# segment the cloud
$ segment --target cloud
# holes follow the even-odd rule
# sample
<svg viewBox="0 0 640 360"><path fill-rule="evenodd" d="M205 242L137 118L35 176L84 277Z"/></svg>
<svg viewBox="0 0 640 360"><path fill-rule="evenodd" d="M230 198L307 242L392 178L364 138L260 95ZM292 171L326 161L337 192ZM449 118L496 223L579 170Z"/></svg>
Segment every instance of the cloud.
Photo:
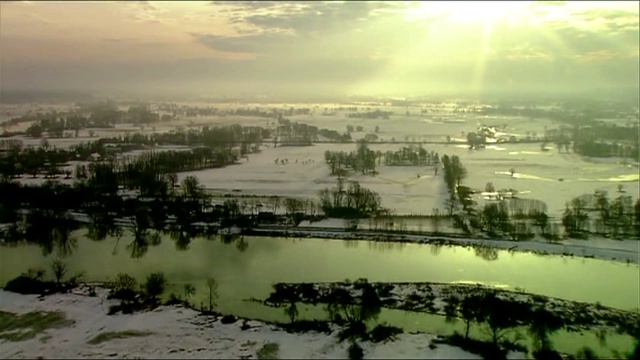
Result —
<svg viewBox="0 0 640 360"><path fill-rule="evenodd" d="M190 35L199 43L216 50L234 52L251 53L261 57L276 57L284 51L288 57L304 58L313 57L312 53L320 53L324 55L340 56L387 57L409 39L412 32L425 30L423 25L405 22L400 10L404 8L404 4L371 2L315 2L297 3L275 2L214 2L213 4L222 9L226 17L236 30L237 35L232 36L201 32L191 32ZM380 44L380 38L385 38L386 44Z"/></svg>
<svg viewBox="0 0 640 360"><path fill-rule="evenodd" d="M381 12L399 8L389 3L369 2L307 2L303 3L271 2L263 2L241 1L239 2L212 2L217 6L224 6L224 11L229 22L233 24L239 33L252 34L268 32L306 36L320 33L325 34L338 31L347 32L360 26L362 21L377 16Z"/></svg>
<svg viewBox="0 0 640 360"><path fill-rule="evenodd" d="M149 1L133 1L126 3L126 6L129 6L133 12L132 16L135 21L142 22L161 23L163 22L158 15L167 12L159 6Z"/></svg>
<svg viewBox="0 0 640 360"><path fill-rule="evenodd" d="M286 44L286 40L292 38L292 35L265 32L257 34L233 37L208 34L203 34L191 33L192 36L200 43L213 49L229 52L234 52L249 53L267 51L273 51L291 44Z"/></svg>
<svg viewBox="0 0 640 360"><path fill-rule="evenodd" d="M417 3L358 1L336 2L222 1L208 2L141 2L116 5L109 3L67 3L68 12L57 14L59 8L42 3L30 7L13 5L2 12L3 52L0 56L3 67L3 87L29 83L35 86L119 86L125 88L218 89L258 89L265 91L296 93L339 92L355 89L365 91L420 92L426 89L466 89L472 86L488 89L518 86L525 88L592 86L596 84L628 84L637 87L638 41L638 10L619 5L548 2L536 2L513 19L491 17L491 32L480 15L460 16L455 21L449 18L466 9L443 3L432 7ZM62 25L63 32L43 24L48 20L51 25Z"/></svg>

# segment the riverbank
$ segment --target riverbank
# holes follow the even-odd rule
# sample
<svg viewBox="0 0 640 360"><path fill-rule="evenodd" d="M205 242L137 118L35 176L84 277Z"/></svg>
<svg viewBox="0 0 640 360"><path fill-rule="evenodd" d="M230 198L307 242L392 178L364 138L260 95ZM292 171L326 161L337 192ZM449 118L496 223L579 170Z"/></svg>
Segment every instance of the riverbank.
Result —
<svg viewBox="0 0 640 360"><path fill-rule="evenodd" d="M9 332L0 331L0 358L192 358L257 359L259 352L275 351L277 358L347 359L348 342L339 343L335 334L314 333L292 334L260 321L248 321L244 327L242 321L223 325L218 317L202 315L196 311L179 306L161 306L153 311L126 315L107 315L108 308L112 301L106 299L108 289L96 288L96 297L89 296L88 286L82 286L71 293L50 295L41 299L35 295L22 295L0 290L0 310L4 313L23 314L40 311L62 313L67 321L54 328L45 329L32 338L21 341L9 341L1 337ZM365 358L432 359L448 358L463 359L479 359L480 357L452 346L432 343L438 337L427 334L400 334L396 340L378 344L362 343ZM32 329L42 328L31 322Z"/></svg>
<svg viewBox="0 0 640 360"><path fill-rule="evenodd" d="M586 240L567 239L556 242L550 242L538 240L520 241L474 238L452 235L428 235L405 233L362 230L347 230L336 227L308 227L285 228L277 227L260 227L245 231L244 235L258 236L331 239L340 240L355 240L414 243L448 246L459 246L481 248L491 248L533 253L544 255L558 255L600 259L626 263L640 264L640 241L634 240L616 240L600 238L593 238Z"/></svg>
<svg viewBox="0 0 640 360"><path fill-rule="evenodd" d="M476 284L421 282L367 282L376 290L376 294L385 308L416 312L421 312L445 316L447 315L447 306L451 305L451 297L456 298L460 301L466 297L484 298L492 294L506 303L524 304L528 308L539 307L561 320L567 330L575 332L602 329L612 332L633 331L640 318L636 309L630 310L622 310L591 303L579 302L518 291L514 291ZM302 303L329 304L335 301L334 291L344 290L348 296L348 303L353 302L362 294L362 284L357 282L281 283L274 285L275 289L272 295L275 299L282 298L281 294L296 294L296 300Z"/></svg>

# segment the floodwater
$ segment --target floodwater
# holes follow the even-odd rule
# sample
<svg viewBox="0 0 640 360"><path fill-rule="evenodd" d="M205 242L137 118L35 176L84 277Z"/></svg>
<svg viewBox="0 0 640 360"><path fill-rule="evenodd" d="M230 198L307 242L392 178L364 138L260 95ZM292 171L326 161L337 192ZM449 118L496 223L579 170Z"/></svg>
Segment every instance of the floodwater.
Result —
<svg viewBox="0 0 640 360"><path fill-rule="evenodd" d="M139 259L131 258L126 245L132 240L126 236L121 239L114 254L116 239L94 242L86 239L78 231L78 246L74 253L63 259L70 266L69 275L82 271L87 281L103 281L113 279L117 273L128 273L141 281L152 272L162 271L170 282L169 292L181 294L184 283L192 283L197 288L195 303L206 302L206 279L212 277L219 283L218 309L222 312L267 320L284 320L282 309L272 309L246 299L267 297L275 282L315 282L353 280L366 277L369 281L393 281L474 282L510 289L520 288L527 292L573 300L594 303L630 310L638 307L640 286L638 265L617 263L593 259L570 258L493 250L491 254L484 254L469 248L380 242L254 237L246 237L242 240L248 246L241 252L235 244L224 244L218 240L194 239L187 251L176 251L174 241L165 236L161 245L149 248L148 254ZM37 246L0 247L0 283L4 284L29 268L36 267L47 269L56 254L44 257ZM447 332L455 328L445 323L441 317L386 310L380 318L412 330ZM572 353L580 343L598 347L578 334L561 334L559 340ZM608 343L626 347L632 343L629 337L611 336ZM321 308L304 312L309 316L320 316Z"/></svg>

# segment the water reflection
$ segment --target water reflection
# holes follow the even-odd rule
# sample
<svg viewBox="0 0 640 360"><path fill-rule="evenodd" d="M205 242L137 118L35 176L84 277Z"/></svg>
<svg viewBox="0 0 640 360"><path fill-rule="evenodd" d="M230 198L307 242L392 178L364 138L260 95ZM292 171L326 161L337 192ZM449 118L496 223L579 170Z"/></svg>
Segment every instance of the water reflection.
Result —
<svg viewBox="0 0 640 360"><path fill-rule="evenodd" d="M435 256L436 256L440 253L442 246L437 244L433 244L435 245L431 245L430 249L430 253Z"/></svg>
<svg viewBox="0 0 640 360"><path fill-rule="evenodd" d="M181 251L188 250L191 242L192 237L187 233L183 231L171 231L170 233L170 237L175 241L176 245L176 249Z"/></svg>
<svg viewBox="0 0 640 360"><path fill-rule="evenodd" d="M346 248L357 248L359 244L360 241L358 240L344 240L344 244Z"/></svg>
<svg viewBox="0 0 640 360"><path fill-rule="evenodd" d="M246 251L249 246L248 242L245 240L244 236L240 236L240 237L236 242L236 248L241 252L242 252Z"/></svg>
<svg viewBox="0 0 640 360"><path fill-rule="evenodd" d="M115 223L115 219L111 216L107 215L92 215L92 221L85 226L88 231L86 235L90 239L96 241L100 241L104 240L108 237L122 236L123 232L123 229Z"/></svg>
<svg viewBox="0 0 640 360"><path fill-rule="evenodd" d="M402 242L398 242L376 241L367 241L368 248L374 250L381 252L394 251L392 250L401 251L406 247L406 243ZM360 239L356 241L361 241Z"/></svg>
<svg viewBox="0 0 640 360"><path fill-rule="evenodd" d="M475 255L487 261L493 261L498 260L498 249L490 247L480 246L478 247L474 247L474 251Z"/></svg>
<svg viewBox="0 0 640 360"><path fill-rule="evenodd" d="M135 259L142 258L148 251L149 245L156 246L160 245L162 237L157 231L152 233L135 233L132 241L127 247L130 251L130 256Z"/></svg>
<svg viewBox="0 0 640 360"><path fill-rule="evenodd" d="M39 245L44 256L52 254L55 248L59 257L66 257L70 256L78 245L77 237L72 236L72 232L78 228L76 223L67 219L60 219L56 224L55 219L50 219L41 218L41 222L35 221L32 223L28 223L24 233L24 238L29 243L33 243Z"/></svg>
<svg viewBox="0 0 640 360"><path fill-rule="evenodd" d="M71 271L86 271L88 281L113 279L117 273L124 272L142 279L153 271L163 271L170 281L180 288L184 283L203 284L210 275L219 280L222 310L240 311L243 307L240 300L252 297L260 298L269 295L273 282L290 282L342 281L346 278L366 278L370 281L429 281L440 282L469 281L522 287L533 293L579 301L600 302L604 305L626 309L637 307L640 288L637 281L638 266L634 264L623 264L591 259L577 259L517 252L510 256L499 256L507 250L487 249L474 249L454 246L362 241L351 241L349 246L336 240L250 237L236 235L220 236L220 241L207 241L202 238L191 239L189 251L176 251L174 242L167 235L162 242L145 238L136 240L129 232L121 240L130 247L118 253L119 239L112 236L98 243L82 237L86 231L73 232L69 238L76 238L77 242L67 242L73 253L66 259ZM33 246L0 247L0 285L32 267L47 267L51 259ZM531 269L531 271L513 271L514 268ZM206 289L198 287L198 293L204 293ZM486 259L492 259L489 267Z"/></svg>

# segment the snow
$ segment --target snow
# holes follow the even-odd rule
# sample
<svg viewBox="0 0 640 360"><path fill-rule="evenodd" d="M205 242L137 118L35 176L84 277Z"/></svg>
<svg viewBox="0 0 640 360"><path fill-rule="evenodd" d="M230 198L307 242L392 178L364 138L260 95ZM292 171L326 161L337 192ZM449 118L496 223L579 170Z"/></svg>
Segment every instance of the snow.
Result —
<svg viewBox="0 0 640 360"><path fill-rule="evenodd" d="M315 229L311 226L285 229L280 230L271 228L255 229L256 234L266 233L271 236L284 235L291 237L314 237L326 239L347 240L365 240L395 242L403 242L485 247L489 247L513 251L532 252L540 254L558 254L571 256L586 257L630 263L640 264L640 242L633 240L616 240L600 238L594 238L587 240L568 239L552 243L538 240L518 241L456 237L407 234L367 231L352 232L343 230L345 221L336 219L321 221L326 228ZM335 230L328 228L335 225Z"/></svg>
<svg viewBox="0 0 640 360"><path fill-rule="evenodd" d="M487 182L493 182L496 190L513 188L519 191L519 197L542 200L547 204L549 216L559 216L568 201L575 197L598 190L606 190L610 197L618 196L617 187L622 184L627 194L635 198L640 197L638 163L616 158L589 158L571 153L540 150L540 144L501 144L478 150L469 150L467 144L423 144L427 151L459 156L469 175L462 184L483 191ZM364 131L351 133L353 139L362 138L379 127L377 134L381 140L445 142L447 135L466 143L466 133L475 130L480 123L486 126L505 124L503 132L519 137L529 134L535 137L542 135L544 128L555 128L560 125L550 120L508 116L486 116L470 113L454 113L450 111L458 105L424 104L417 106L386 106L374 107L352 104L294 104L296 108L307 107L315 110L315 114L287 116L290 120L345 133L347 125L362 126ZM307 147L274 147L267 143L262 153L249 155L249 159L239 165L180 174L181 179L188 175L196 175L207 188L222 192L238 189L243 194L292 196L316 199L319 189L336 186L336 177L330 176L328 167L324 162L324 151L354 151L356 144L318 144ZM447 195L441 171L436 178L432 167L387 167L382 165L376 177L356 175L349 178L379 193L385 206L400 214L430 214L434 208L442 209ZM82 142L134 132L147 134L201 126L220 126L236 124L273 127L277 122L272 119L243 116L215 116L183 118L142 127L131 124L119 124L113 129L82 129L78 138L46 139L52 147L66 148ZM330 116L322 116L323 108L358 106L359 111L381 110L394 112L390 119L367 119L345 118L350 111L344 110ZM289 108L288 104L229 104L188 102L181 105L213 107L220 109L257 107L282 109ZM32 110L54 108L48 104L12 105L8 104L2 107L7 116ZM378 151L398 150L403 144L374 144L369 147ZM27 145L39 145L41 140L20 136L15 136ZM275 159L289 159L288 164L276 165ZM478 205L483 205L486 200L477 194ZM429 108L431 113L422 116L421 110ZM89 130L94 131L94 137L89 137ZM509 171L514 168L514 177Z"/></svg>
<svg viewBox="0 0 640 360"><path fill-rule="evenodd" d="M459 156L469 175L461 184L483 192L487 183L492 182L496 190L513 188L519 192L518 197L544 201L548 207L548 215L558 217L572 198L599 190L607 191L610 198L619 196L618 185L622 185L626 193L634 199L640 196L638 164L625 163L617 159L591 159L571 153L539 152L539 144L501 144L500 148L473 151L453 145L437 144L423 144L425 150ZM317 199L319 190L336 186L337 178L330 175L330 170L324 161L324 151L355 151L355 144L318 144L306 147L273 147L269 144L264 146L261 153L249 155L248 159L239 164L220 169L210 169L178 174L180 179L190 175L195 175L206 188L222 193L229 193L231 189L239 189L243 195L274 195ZM448 194L440 171L436 177L433 167L409 167L380 165L377 176L355 174L346 179L358 181L362 185L379 193L383 206L391 209L397 214L430 214L434 208L443 209ZM370 149L377 151L398 150L403 144L369 144ZM480 207L486 202L480 193L474 198ZM288 159L287 164L274 163L278 160ZM509 172L512 167L515 171L514 176Z"/></svg>
<svg viewBox="0 0 640 360"><path fill-rule="evenodd" d="M388 291L379 292L380 300L384 303L386 308L397 309L402 309L420 312L428 312L441 315L446 315L445 308L448 296L454 296L461 299L474 294L481 294L485 291L497 290L496 296L504 300L525 304L544 304L545 309L564 318L567 326L583 330L596 327L605 327L612 331L613 325L609 322L613 319L623 319L630 316L636 316L635 311L629 312L618 309L605 307L598 304L579 302L527 293L522 290L507 290L494 286L488 286L477 283L459 283L451 284L430 282L426 283L412 282L408 283L400 282L387 282L383 283L370 283L375 286L379 284L384 286ZM314 288L318 291L319 298L301 298L301 302L308 302L321 301L334 289L339 288L347 290L354 299L362 295L362 290L355 289L353 284L341 283L313 283ZM588 323L581 322L573 323L578 312L589 313L591 317ZM433 301L433 305L429 305L429 298Z"/></svg>
<svg viewBox="0 0 640 360"><path fill-rule="evenodd" d="M128 315L106 315L106 290L97 288L97 297L90 297L79 291L68 294L55 294L40 300L36 295L20 295L0 290L0 310L21 314L33 311L63 311L69 319L76 321L72 326L56 329L50 329L35 338L19 342L0 342L0 358L126 358L257 358L256 353L264 344L279 343L278 358L346 359L348 343L338 343L335 334L330 335L318 333L290 334L265 323L254 321L249 322L250 329L241 330L242 320L232 324L223 324L214 317L199 315L196 311L180 307L161 307L153 311ZM439 345L431 350L428 345L436 336L425 334L400 334L396 340L380 344L364 343L365 358L430 359L448 358L465 359L480 359L480 357L448 345ZM153 332L150 336L110 340L96 345L86 343L100 333L126 330Z"/></svg>

